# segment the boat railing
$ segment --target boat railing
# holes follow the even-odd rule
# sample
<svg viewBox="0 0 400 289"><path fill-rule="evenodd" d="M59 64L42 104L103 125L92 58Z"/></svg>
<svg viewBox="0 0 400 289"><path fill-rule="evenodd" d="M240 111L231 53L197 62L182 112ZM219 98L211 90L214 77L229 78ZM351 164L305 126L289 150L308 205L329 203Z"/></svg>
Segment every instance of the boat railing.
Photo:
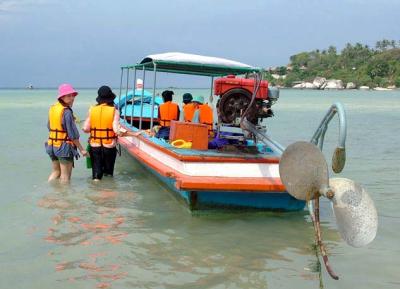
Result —
<svg viewBox="0 0 400 289"><path fill-rule="evenodd" d="M322 152L324 142L325 134L327 130L329 123L336 114L338 114L339 120L339 136L338 145L336 148L332 158L332 168L335 173L341 172L344 166L345 162L345 144L347 132L346 114L343 105L339 102L335 102L330 108L324 117L321 122L310 141L312 143L319 147Z"/></svg>
<svg viewBox="0 0 400 289"><path fill-rule="evenodd" d="M324 140L325 134L327 130L329 123L337 112L339 119L339 147L345 148L346 134L347 128L345 111L343 105L338 102L332 105L321 122L314 134L310 142L318 146L322 151Z"/></svg>
<svg viewBox="0 0 400 289"><path fill-rule="evenodd" d="M129 89L130 77L130 70L133 70L133 83L136 84L137 78L137 72L142 70L143 88L146 80L146 70L144 65L141 70L134 67L121 67L121 73L120 90L119 94L118 103L120 103L122 92L123 81L125 73L124 72L126 69L126 86L124 110L124 122L128 123L126 116L127 106L128 102L127 101ZM155 62L153 71L154 75L154 79L153 92L151 102L150 128L153 128L155 116L154 115L155 98L156 94L157 66ZM140 106L139 123L138 128L142 129L143 116L144 96L144 89L142 89L140 96ZM130 125L133 125L134 111L135 107L134 105L134 99L136 95L136 88L133 84L132 91L132 103L130 121ZM120 111L122 111L120 107Z"/></svg>

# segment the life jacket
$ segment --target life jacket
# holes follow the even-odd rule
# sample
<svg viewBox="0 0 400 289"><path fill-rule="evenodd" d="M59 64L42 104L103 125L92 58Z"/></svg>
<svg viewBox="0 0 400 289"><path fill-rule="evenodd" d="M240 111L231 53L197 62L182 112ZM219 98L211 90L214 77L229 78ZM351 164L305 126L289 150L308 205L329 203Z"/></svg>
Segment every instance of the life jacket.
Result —
<svg viewBox="0 0 400 289"><path fill-rule="evenodd" d="M101 104L92 107L89 114L90 120L90 143L95 143L100 145L107 144L112 144L113 140L117 138L117 136L113 130L113 123L115 111L115 106L110 106L106 104Z"/></svg>
<svg viewBox="0 0 400 289"><path fill-rule="evenodd" d="M194 103L183 104L184 117L184 121L189 122L191 122L193 118L194 112L196 111L196 107Z"/></svg>
<svg viewBox="0 0 400 289"><path fill-rule="evenodd" d="M49 112L49 130L48 145L55 147L59 147L65 142L72 143L71 139L68 138L67 132L62 125L62 120L65 109L71 109L68 107L66 107L59 102L58 102L50 107Z"/></svg>
<svg viewBox="0 0 400 289"><path fill-rule="evenodd" d="M213 112L211 107L207 104L200 104L198 110L199 108L199 122L208 126L208 129L209 133L213 131Z"/></svg>
<svg viewBox="0 0 400 289"><path fill-rule="evenodd" d="M193 118L195 110L195 106L194 103L190 103L183 105L184 117L184 121L187 122L191 122Z"/></svg>
<svg viewBox="0 0 400 289"><path fill-rule="evenodd" d="M178 120L178 114L179 108L178 104L177 104L170 101L164 103L159 106L160 112L160 117L159 115L160 121L160 125L162 126L169 127L170 125L171 120Z"/></svg>

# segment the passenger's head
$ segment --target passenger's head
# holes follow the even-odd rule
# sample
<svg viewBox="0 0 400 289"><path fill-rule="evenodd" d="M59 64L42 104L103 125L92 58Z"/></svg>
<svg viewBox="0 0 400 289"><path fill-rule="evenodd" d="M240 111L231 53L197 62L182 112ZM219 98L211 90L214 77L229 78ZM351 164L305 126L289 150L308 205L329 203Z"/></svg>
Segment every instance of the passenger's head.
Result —
<svg viewBox="0 0 400 289"><path fill-rule="evenodd" d="M200 104L203 104L204 102L204 98L205 97L201 96L197 95L199 96L195 96L192 101L193 102Z"/></svg>
<svg viewBox="0 0 400 289"><path fill-rule="evenodd" d="M174 92L170 90L166 90L162 92L163 101L165 102L170 101L172 101L172 96L174 93Z"/></svg>
<svg viewBox="0 0 400 289"><path fill-rule="evenodd" d="M78 92L74 90L74 88L69 84L61 84L58 89L58 94L57 99L62 103L65 105L70 106L72 106L73 103L75 98L78 94Z"/></svg>
<svg viewBox="0 0 400 289"><path fill-rule="evenodd" d="M109 104L113 104L113 102L116 96L112 91L110 87L106 86L101 86L98 90L98 96L96 99L96 100L98 103L99 104L105 103Z"/></svg>
<svg viewBox="0 0 400 289"><path fill-rule="evenodd" d="M190 93L187 93L183 94L183 103L186 104L191 102L193 98L191 94Z"/></svg>

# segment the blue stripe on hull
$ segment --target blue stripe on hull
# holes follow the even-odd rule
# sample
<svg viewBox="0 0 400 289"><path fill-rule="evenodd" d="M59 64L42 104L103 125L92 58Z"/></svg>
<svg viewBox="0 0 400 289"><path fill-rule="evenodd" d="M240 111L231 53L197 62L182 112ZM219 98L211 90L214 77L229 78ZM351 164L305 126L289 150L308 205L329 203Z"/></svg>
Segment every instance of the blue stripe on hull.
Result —
<svg viewBox="0 0 400 289"><path fill-rule="evenodd" d="M156 171L145 164L136 159L141 164L150 171L181 198L184 200L191 210L214 208L240 208L281 211L299 211L304 209L306 202L294 198L287 193L277 192L256 192L258 193L248 192L220 191L188 191L178 190L175 186L175 180L161 175Z"/></svg>
<svg viewBox="0 0 400 289"><path fill-rule="evenodd" d="M256 193L250 192L211 192L205 191L207 192L197 192L198 197L199 208L204 206L209 207L219 207L223 206L234 207L239 207L257 209L279 210L290 211L294 211L303 210L305 203L304 201L300 201L294 198L287 193L275 192L266 192L264 193L260 192Z"/></svg>

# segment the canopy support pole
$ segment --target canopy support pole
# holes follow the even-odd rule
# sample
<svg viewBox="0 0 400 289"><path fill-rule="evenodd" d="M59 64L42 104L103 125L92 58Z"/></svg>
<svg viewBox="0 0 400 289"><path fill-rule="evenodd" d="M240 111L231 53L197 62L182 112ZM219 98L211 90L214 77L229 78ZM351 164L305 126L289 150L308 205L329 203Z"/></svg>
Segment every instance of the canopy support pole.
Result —
<svg viewBox="0 0 400 289"><path fill-rule="evenodd" d="M210 92L209 101L212 107L213 99L213 88L214 78L212 75L211 80Z"/></svg>
<svg viewBox="0 0 400 289"><path fill-rule="evenodd" d="M126 119L126 115L127 101L128 94L129 84L129 68L127 68L127 78L126 87L125 102L125 112L124 114ZM132 121L131 119L131 123L132 125Z"/></svg>
<svg viewBox="0 0 400 289"><path fill-rule="evenodd" d="M155 100L156 86L156 75L157 77L156 63L154 63L154 75L153 92L152 99L151 114L151 118L150 129L154 128L153 127L154 111Z"/></svg>
<svg viewBox="0 0 400 289"><path fill-rule="evenodd" d="M145 73L145 68L143 65L143 86L141 96L141 109L140 113L139 130L143 129L142 128L142 124L143 110L143 103L144 93L145 81L145 77L146 71Z"/></svg>
<svg viewBox="0 0 400 289"><path fill-rule="evenodd" d="M133 125L134 109L135 105L134 104L135 93L136 87L136 68L134 68L134 79L132 93L132 98L131 115L131 125Z"/></svg>
<svg viewBox="0 0 400 289"><path fill-rule="evenodd" d="M123 70L125 70L121 67L120 85L118 101L118 107L119 113L122 113L120 101L121 99L122 90L123 76ZM126 122L125 117L124 118L124 122ZM126 102L126 99L125 100ZM125 105L126 107L126 104Z"/></svg>

